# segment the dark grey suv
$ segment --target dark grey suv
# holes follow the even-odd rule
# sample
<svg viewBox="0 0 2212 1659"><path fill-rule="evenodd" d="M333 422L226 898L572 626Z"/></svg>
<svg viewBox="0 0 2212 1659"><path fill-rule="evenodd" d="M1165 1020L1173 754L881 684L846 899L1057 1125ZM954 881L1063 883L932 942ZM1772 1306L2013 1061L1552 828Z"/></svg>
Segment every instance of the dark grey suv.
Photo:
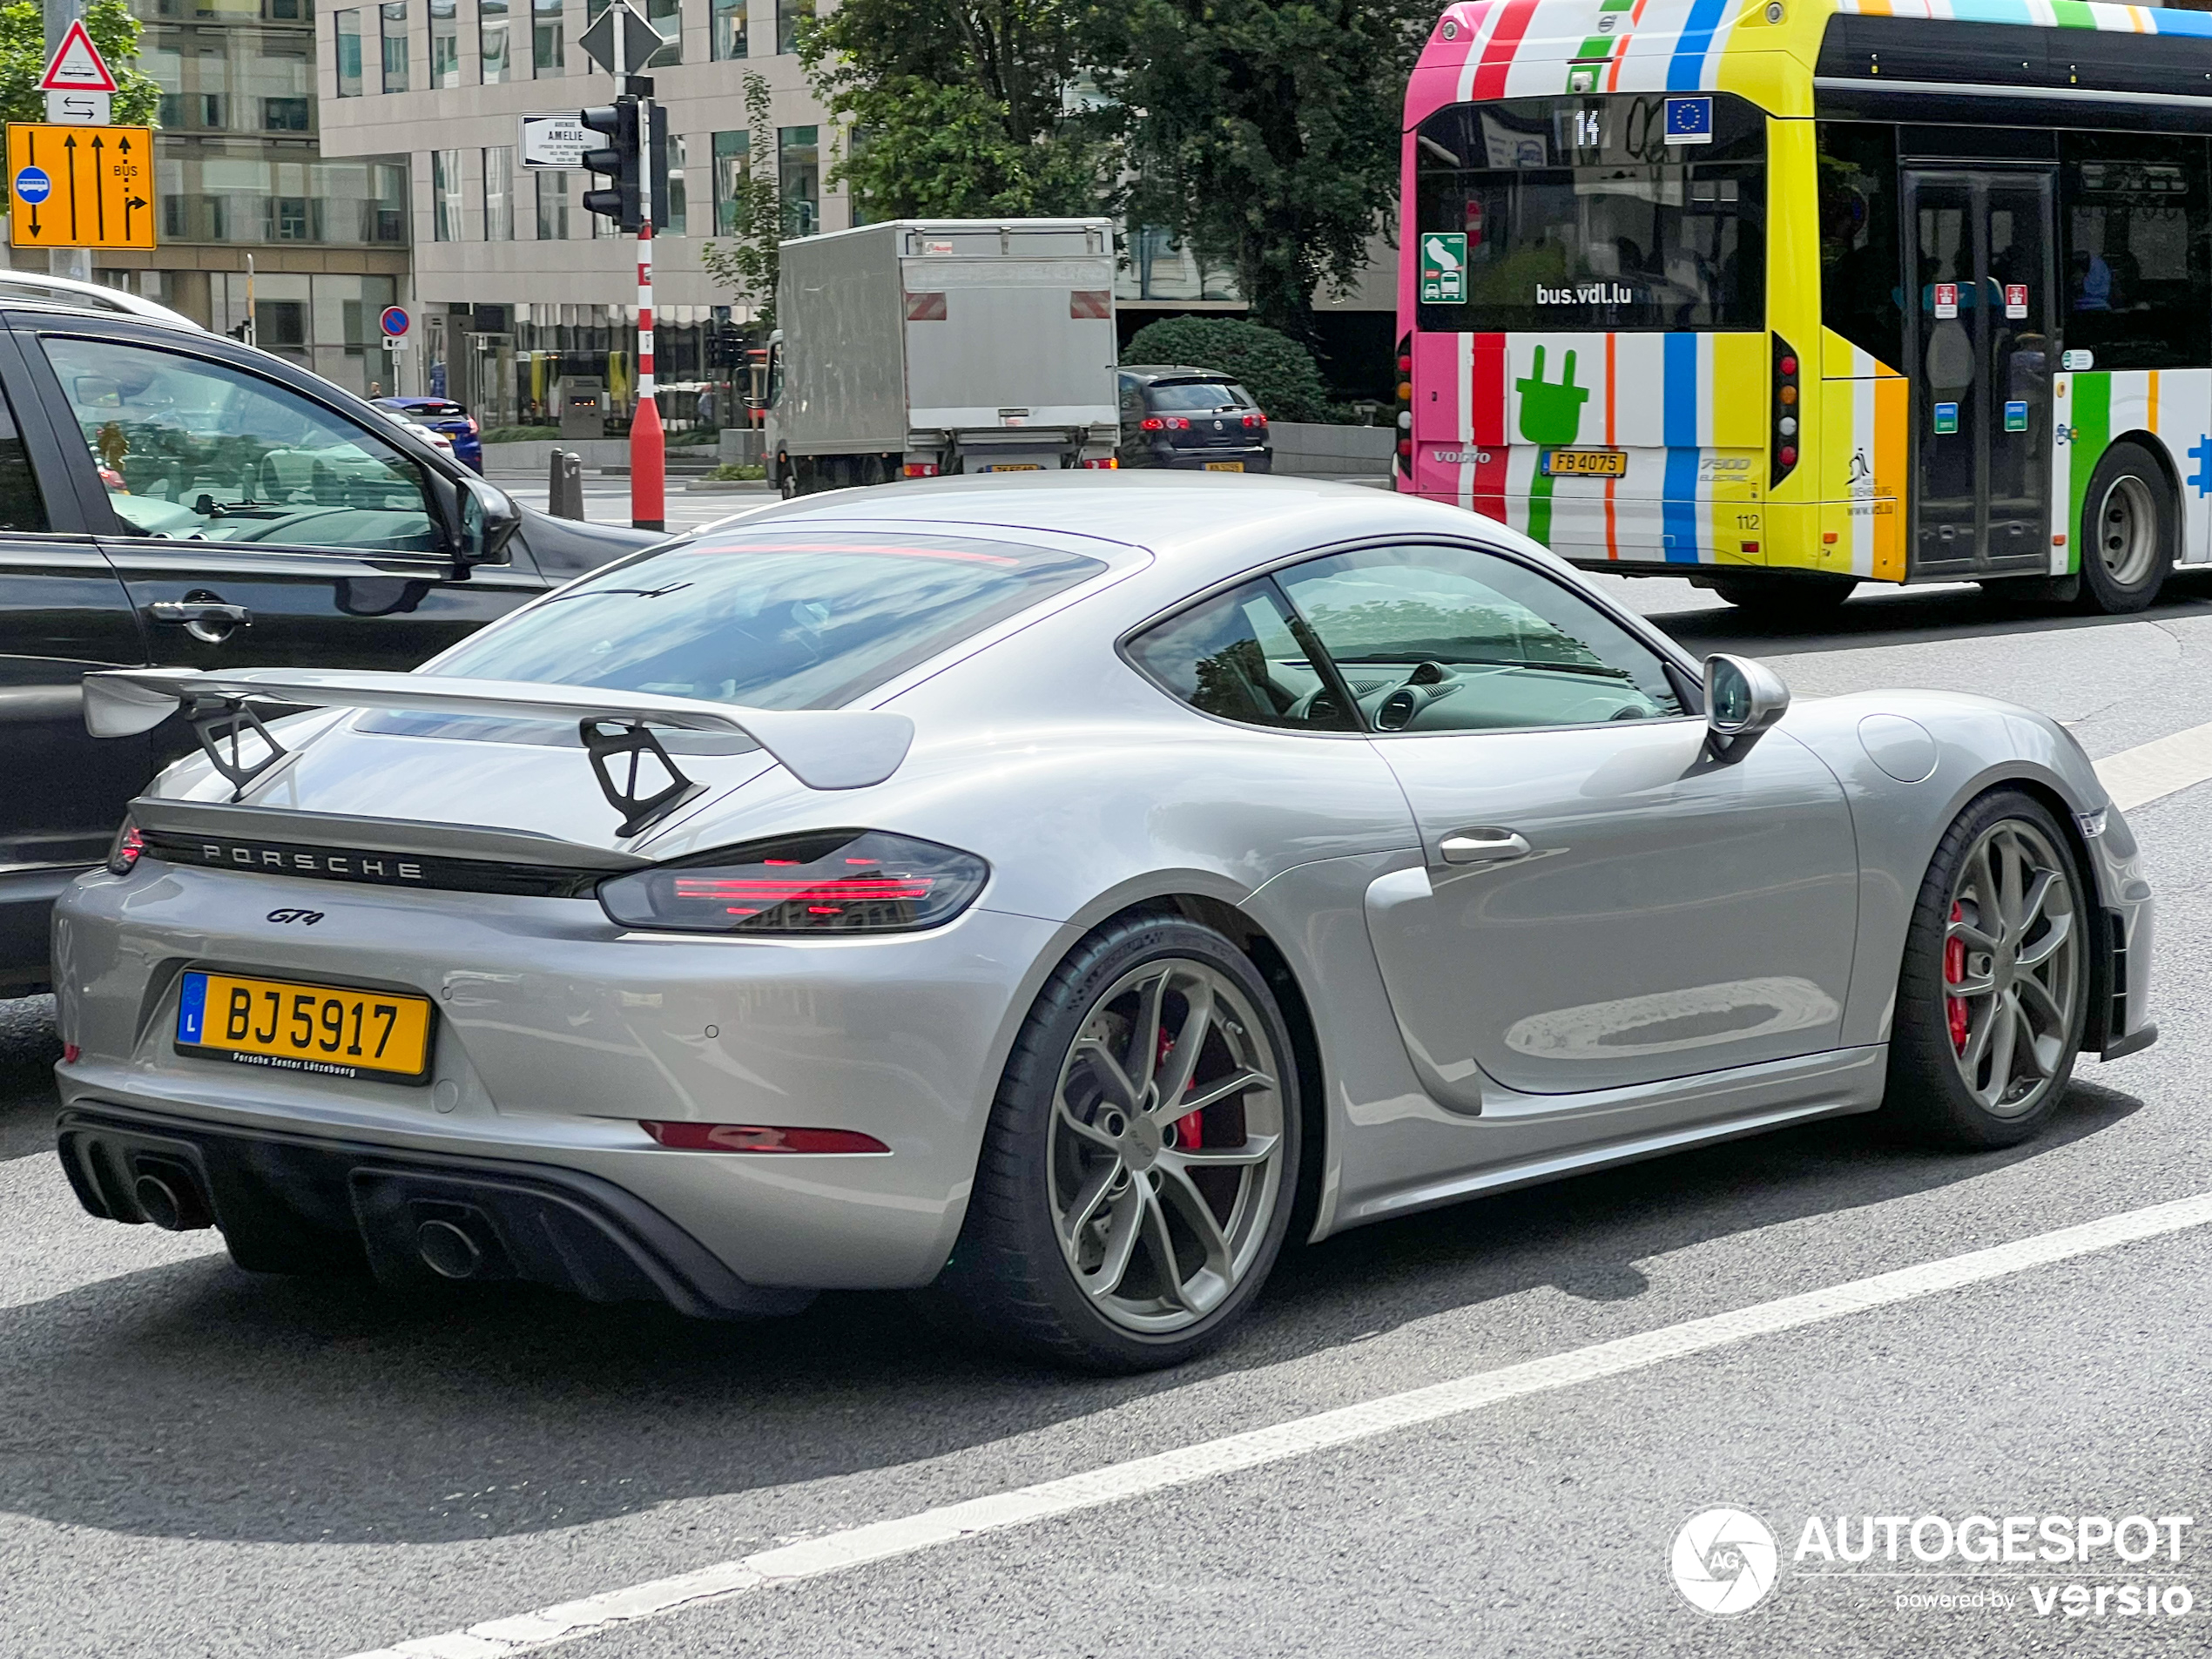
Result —
<svg viewBox="0 0 2212 1659"><path fill-rule="evenodd" d="M1272 468L1267 416L1242 385L1218 371L1185 366L1123 366L1120 370L1120 466L1266 473Z"/></svg>
<svg viewBox="0 0 2212 1659"><path fill-rule="evenodd" d="M179 718L137 738L94 741L85 731L79 682L88 670L122 665L307 665L404 670L577 573L661 538L644 532L556 519L522 506L355 395L296 366L187 323L17 299L0 293L0 749L10 763L0 819L0 995L19 995L48 983L48 917L53 900L80 872L105 860L127 806L159 767L197 741Z"/></svg>

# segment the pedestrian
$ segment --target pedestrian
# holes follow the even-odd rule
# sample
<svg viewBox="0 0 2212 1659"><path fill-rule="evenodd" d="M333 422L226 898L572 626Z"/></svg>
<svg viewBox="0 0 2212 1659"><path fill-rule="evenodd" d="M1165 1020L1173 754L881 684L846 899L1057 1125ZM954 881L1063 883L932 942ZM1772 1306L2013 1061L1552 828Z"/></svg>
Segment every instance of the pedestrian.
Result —
<svg viewBox="0 0 2212 1659"><path fill-rule="evenodd" d="M368 396L372 401L381 399L383 395L381 381L372 381L369 385Z"/></svg>

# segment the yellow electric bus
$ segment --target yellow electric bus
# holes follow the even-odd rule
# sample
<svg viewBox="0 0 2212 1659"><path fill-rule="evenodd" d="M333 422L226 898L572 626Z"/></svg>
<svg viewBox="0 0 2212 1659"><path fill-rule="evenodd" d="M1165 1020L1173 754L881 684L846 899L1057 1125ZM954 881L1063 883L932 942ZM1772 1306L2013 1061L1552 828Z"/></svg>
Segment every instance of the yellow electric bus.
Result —
<svg viewBox="0 0 2212 1659"><path fill-rule="evenodd" d="M1861 582L1974 581L2116 613L2148 604L2172 567L2212 563L2212 15L2069 0L1464 0L1442 13L1410 82L1405 119L1397 488L1498 517L1587 568L1687 577L1745 606L1805 607L1839 601Z"/></svg>

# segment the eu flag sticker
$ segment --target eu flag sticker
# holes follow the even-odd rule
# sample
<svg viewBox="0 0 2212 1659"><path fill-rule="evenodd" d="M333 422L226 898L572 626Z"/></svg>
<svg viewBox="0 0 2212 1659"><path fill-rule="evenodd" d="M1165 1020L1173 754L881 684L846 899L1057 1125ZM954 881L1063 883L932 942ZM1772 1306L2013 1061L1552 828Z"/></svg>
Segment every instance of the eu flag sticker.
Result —
<svg viewBox="0 0 2212 1659"><path fill-rule="evenodd" d="M1669 97L1664 99L1663 118L1664 142L1670 145L1708 144L1713 141L1713 98L1709 96L1693 97Z"/></svg>
<svg viewBox="0 0 2212 1659"><path fill-rule="evenodd" d="M203 1041L204 1020L207 976L204 973L193 972L183 975L179 1016L178 1040L188 1043L199 1043Z"/></svg>

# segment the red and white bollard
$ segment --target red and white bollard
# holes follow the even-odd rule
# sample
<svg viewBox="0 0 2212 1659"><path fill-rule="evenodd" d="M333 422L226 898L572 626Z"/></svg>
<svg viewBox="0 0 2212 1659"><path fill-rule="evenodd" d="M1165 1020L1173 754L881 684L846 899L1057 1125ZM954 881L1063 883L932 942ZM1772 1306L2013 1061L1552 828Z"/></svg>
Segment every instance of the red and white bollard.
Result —
<svg viewBox="0 0 2212 1659"><path fill-rule="evenodd" d="M665 529L664 439L655 396L652 273L652 226L650 221L640 226L638 245L637 400L631 433L631 494L634 528L658 531Z"/></svg>

